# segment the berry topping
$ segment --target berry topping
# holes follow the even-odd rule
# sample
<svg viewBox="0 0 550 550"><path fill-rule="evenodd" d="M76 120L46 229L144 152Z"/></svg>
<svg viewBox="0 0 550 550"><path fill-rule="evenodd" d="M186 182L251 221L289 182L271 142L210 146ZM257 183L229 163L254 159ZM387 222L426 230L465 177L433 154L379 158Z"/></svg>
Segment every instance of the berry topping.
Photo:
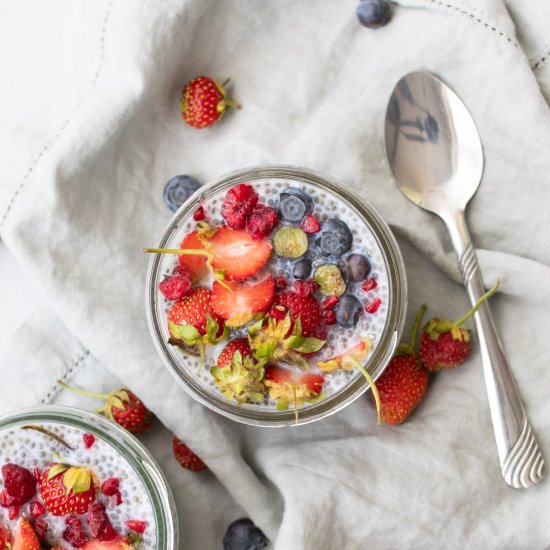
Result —
<svg viewBox="0 0 550 550"><path fill-rule="evenodd" d="M39 487L40 495L45 506L49 512L56 516L64 516L68 514L85 514L89 504L95 501L99 482L92 470L86 467L73 467L63 464L53 463L42 473Z"/></svg>
<svg viewBox="0 0 550 550"><path fill-rule="evenodd" d="M310 214L313 208L313 202L307 194L299 189L291 187L288 187L280 194L278 208L281 217L286 221L296 223L301 221L306 215Z"/></svg>
<svg viewBox="0 0 550 550"><path fill-rule="evenodd" d="M363 282L364 283L360 286L365 292L369 292L369 291L374 289L377 288L377 280L373 277L372 277Z"/></svg>
<svg viewBox="0 0 550 550"><path fill-rule="evenodd" d="M368 276L371 270L371 265L368 259L364 255L358 254L352 254L347 257L347 262L349 274L349 278L354 281L361 281L365 280Z"/></svg>
<svg viewBox="0 0 550 550"><path fill-rule="evenodd" d="M12 521L18 517L20 512L20 507L18 506L10 506L8 510L8 517L10 521Z"/></svg>
<svg viewBox="0 0 550 550"><path fill-rule="evenodd" d="M373 314L377 312L382 303L382 300L378 297L376 297L365 306L365 311L370 314Z"/></svg>
<svg viewBox="0 0 550 550"><path fill-rule="evenodd" d="M319 286L316 282L310 279L311 280L299 280L295 281L294 286L294 291L300 296L309 296L315 294Z"/></svg>
<svg viewBox="0 0 550 550"><path fill-rule="evenodd" d="M216 335L220 336L223 331L223 321L215 312L212 305L212 293L209 289L202 287L197 287L191 290L189 295L173 304L168 313L168 320L170 324L188 326L195 329L201 335L205 335L207 331L207 327L208 317L218 324L219 329ZM171 326L171 332L173 336L177 337L174 332Z"/></svg>
<svg viewBox="0 0 550 550"><path fill-rule="evenodd" d="M223 226L218 229L213 237L209 239L210 250L214 257L212 264L214 268L225 272L225 278L232 280L244 280L256 274L265 264L269 258L272 248L271 244L268 240L256 241L245 231L228 229L230 228Z"/></svg>
<svg viewBox="0 0 550 550"><path fill-rule="evenodd" d="M279 257L283 257L295 259L304 255L308 248L308 241L307 236L303 230L297 227L283 226L274 234L273 241L273 245L276 253Z"/></svg>
<svg viewBox="0 0 550 550"><path fill-rule="evenodd" d="M187 201L187 200L200 186L199 182L195 179L186 175L179 175L170 179L166 184L164 188L163 195L164 201L166 205L172 212L176 212L181 205Z"/></svg>
<svg viewBox="0 0 550 550"><path fill-rule="evenodd" d="M332 310L324 310L323 313L325 324L330 325L336 324L336 315L334 311Z"/></svg>
<svg viewBox="0 0 550 550"><path fill-rule="evenodd" d="M338 257L350 250L353 240L352 234L347 225L342 221L338 219L332 219L323 223L321 229L321 233L317 240L317 244L319 247L322 255Z"/></svg>
<svg viewBox="0 0 550 550"><path fill-rule="evenodd" d="M222 204L221 211L223 217L230 228L240 230L245 228L247 217L254 209L258 201L259 197L250 184L245 183L241 183L229 189Z"/></svg>
<svg viewBox="0 0 550 550"><path fill-rule="evenodd" d="M335 265L329 264L325 264L316 268L313 277L314 281L318 284L321 294L328 296L340 296L344 294L346 290L346 284L343 278L340 269Z"/></svg>
<svg viewBox="0 0 550 550"><path fill-rule="evenodd" d="M356 12L359 22L364 26L368 28L377 28L385 25L390 21L392 13L390 3L386 0L361 0L357 7Z"/></svg>
<svg viewBox="0 0 550 550"><path fill-rule="evenodd" d="M38 536L29 522L26 518L22 518L17 527L14 536L13 545L11 546L12 550L40 550L40 542Z"/></svg>
<svg viewBox="0 0 550 550"><path fill-rule="evenodd" d="M206 215L203 206L199 206L195 211L193 214L193 218L196 222L201 221L205 220Z"/></svg>
<svg viewBox="0 0 550 550"><path fill-rule="evenodd" d="M5 490L3 490L0 494L0 505L4 508L10 508L8 507L15 505L13 504L15 500L15 499L7 494Z"/></svg>
<svg viewBox="0 0 550 550"><path fill-rule="evenodd" d="M102 541L109 541L114 539L117 535L117 534L110 521L105 510L105 507L99 502L95 502L88 507L88 523L91 536Z"/></svg>
<svg viewBox="0 0 550 550"><path fill-rule="evenodd" d="M286 313L286 309L282 306L274 306L269 309L268 316L275 318L273 319L281 320L285 318Z"/></svg>
<svg viewBox="0 0 550 550"><path fill-rule="evenodd" d="M33 500L30 504L29 510L31 517L36 518L41 516L45 514L46 512L45 508L41 502L37 500Z"/></svg>
<svg viewBox="0 0 550 550"><path fill-rule="evenodd" d="M181 96L180 105L183 120L190 126L200 129L214 125L223 115L229 107L240 108L238 104L232 100L226 97L224 85L209 77L199 76L194 79L184 86Z"/></svg>
<svg viewBox="0 0 550 550"><path fill-rule="evenodd" d="M0 525L0 550L8 550L11 548L12 540L10 529L5 525Z"/></svg>
<svg viewBox="0 0 550 550"><path fill-rule="evenodd" d="M276 210L271 207L265 207L264 205L258 204L254 208L247 220L246 225L247 230L254 240L261 240L267 238L271 232L279 223L279 219Z"/></svg>
<svg viewBox="0 0 550 550"><path fill-rule="evenodd" d="M216 281L213 283L212 292L212 306L215 313L226 320L226 325L230 327L238 327L248 323L256 314L266 312L273 300L274 292L274 282L272 277L269 276L263 280L255 283L239 283L231 281L226 281L223 285Z"/></svg>
<svg viewBox="0 0 550 550"><path fill-rule="evenodd" d="M293 272L293 276L297 279L306 279L310 276L312 269L312 265L311 261L307 259L304 259L299 261L294 264Z"/></svg>
<svg viewBox="0 0 550 550"><path fill-rule="evenodd" d="M300 224L300 226L306 234L311 234L319 232L321 226L317 218L312 215L306 215Z"/></svg>
<svg viewBox="0 0 550 550"><path fill-rule="evenodd" d="M178 255L179 264L186 267L190 275L193 282L195 283L209 274L209 270L206 261L206 257L202 255ZM185 236L180 245L180 249L193 250L203 250L203 245L201 239L200 241L198 231L193 231ZM177 274L175 269L173 274Z"/></svg>
<svg viewBox="0 0 550 550"><path fill-rule="evenodd" d="M33 527L38 537L41 541L44 540L45 537L47 533L49 526L48 522L42 517L40 517L35 520Z"/></svg>
<svg viewBox="0 0 550 550"><path fill-rule="evenodd" d="M82 527L80 519L74 515L68 515L65 519L66 526L67 526L62 535L64 540L68 542L75 547L80 548L87 542L88 538L85 532Z"/></svg>
<svg viewBox="0 0 550 550"><path fill-rule="evenodd" d="M177 272L169 276L165 277L165 279L159 283L159 289L163 296L169 300L173 301L181 299L191 292L192 285L191 276L188 270L182 264L176 268Z"/></svg>
<svg viewBox="0 0 550 550"><path fill-rule="evenodd" d="M324 323L321 309L319 304L313 296L301 296L294 292L285 292L275 297L274 305L279 306L284 306L289 313L292 321L295 322L297 318L300 318L301 328L301 335L305 337L317 337L322 336Z"/></svg>
<svg viewBox="0 0 550 550"><path fill-rule="evenodd" d="M107 496L112 496L119 492L120 480L115 477L111 477L104 480L101 484L100 489L103 494Z"/></svg>
<svg viewBox="0 0 550 550"><path fill-rule="evenodd" d="M260 550L268 545L268 540L264 533L248 518L242 518L235 521L229 525L223 539L223 550Z"/></svg>
<svg viewBox="0 0 550 550"><path fill-rule="evenodd" d="M206 464L194 453L179 439L174 434L172 444L173 452L176 459L182 467L196 472L206 470L207 468Z"/></svg>
<svg viewBox="0 0 550 550"><path fill-rule="evenodd" d="M349 294L342 297L335 308L336 318L337 323L344 328L351 328L355 326L362 308L358 299Z"/></svg>
<svg viewBox="0 0 550 550"><path fill-rule="evenodd" d="M126 520L124 523L129 529L139 534L143 534L145 531L148 525L146 521L136 520Z"/></svg>
<svg viewBox="0 0 550 550"><path fill-rule="evenodd" d="M328 310L333 309L335 305L339 303L339 297L333 295L325 298L322 303L322 307L324 310Z"/></svg>
<svg viewBox="0 0 550 550"><path fill-rule="evenodd" d="M1 498L9 506L20 506L24 504L34 496L36 489L36 481L31 471L23 467L10 463L2 465L2 475L4 482L4 491L6 496Z"/></svg>
<svg viewBox="0 0 550 550"><path fill-rule="evenodd" d="M92 434L88 433L84 433L82 437L84 445L86 449L90 449L94 444L96 440L95 436Z"/></svg>
<svg viewBox="0 0 550 550"><path fill-rule="evenodd" d="M283 290L287 288L287 283L286 279L282 276L278 276L275 280L275 285L277 290Z"/></svg>
<svg viewBox="0 0 550 550"><path fill-rule="evenodd" d="M90 540L83 545L79 550L131 550L134 548L138 548L138 546L133 546L129 540L121 535L117 535L113 540L109 541L101 541L98 539L94 539Z"/></svg>

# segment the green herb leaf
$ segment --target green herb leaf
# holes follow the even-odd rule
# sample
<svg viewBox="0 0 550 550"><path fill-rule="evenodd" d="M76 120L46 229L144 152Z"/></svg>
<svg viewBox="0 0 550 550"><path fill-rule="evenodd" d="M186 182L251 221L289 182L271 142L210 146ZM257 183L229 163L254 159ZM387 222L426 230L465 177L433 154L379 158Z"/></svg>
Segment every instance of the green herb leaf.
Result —
<svg viewBox="0 0 550 550"><path fill-rule="evenodd" d="M302 344L298 346L293 348L295 352L296 351L302 353L311 353L319 351L325 344L325 340L309 337L304 339Z"/></svg>
<svg viewBox="0 0 550 550"><path fill-rule="evenodd" d="M201 338L199 331L194 327L190 325L177 325L170 321L170 330L173 336L178 339L182 340L189 345L196 344Z"/></svg>

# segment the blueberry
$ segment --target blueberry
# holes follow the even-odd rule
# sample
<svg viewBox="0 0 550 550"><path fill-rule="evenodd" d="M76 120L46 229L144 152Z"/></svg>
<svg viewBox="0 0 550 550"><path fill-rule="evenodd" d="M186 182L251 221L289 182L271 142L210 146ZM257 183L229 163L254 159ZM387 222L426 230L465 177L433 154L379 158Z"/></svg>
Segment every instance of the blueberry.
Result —
<svg viewBox="0 0 550 550"><path fill-rule="evenodd" d="M361 281L365 280L368 276L371 270L371 265L369 261L365 256L358 254L351 254L347 259L347 263L349 275L349 279L357 281Z"/></svg>
<svg viewBox="0 0 550 550"><path fill-rule="evenodd" d="M164 201L168 208L173 212L177 211L180 206L201 186L195 178L185 175L179 175L170 179L164 187L163 195Z"/></svg>
<svg viewBox="0 0 550 550"><path fill-rule="evenodd" d="M287 187L281 194L279 198L278 208L280 216L286 221L296 223L301 221L304 217L312 212L313 208L313 201L307 194L299 189L291 187Z"/></svg>
<svg viewBox="0 0 550 550"><path fill-rule="evenodd" d="M386 0L361 0L356 11L359 22L364 26L370 28L377 28L386 25L391 18L392 13L390 3Z"/></svg>
<svg viewBox="0 0 550 550"><path fill-rule="evenodd" d="M311 273L312 268L312 264L310 260L305 259L297 262L294 266L293 272L293 276L297 279L307 279Z"/></svg>
<svg viewBox="0 0 550 550"><path fill-rule="evenodd" d="M336 321L342 328L351 328L356 325L361 309L361 304L358 299L353 296L348 294L348 295L343 296L335 307Z"/></svg>
<svg viewBox="0 0 550 550"><path fill-rule="evenodd" d="M323 256L332 256L337 257L348 251L352 245L353 237L351 232L345 223L337 219L332 219L323 223L321 227L321 234L319 238L318 236L317 243Z"/></svg>
<svg viewBox="0 0 550 550"><path fill-rule="evenodd" d="M230 524L223 538L223 546L224 550L258 550L267 546L268 540L264 533L248 518L241 518Z"/></svg>

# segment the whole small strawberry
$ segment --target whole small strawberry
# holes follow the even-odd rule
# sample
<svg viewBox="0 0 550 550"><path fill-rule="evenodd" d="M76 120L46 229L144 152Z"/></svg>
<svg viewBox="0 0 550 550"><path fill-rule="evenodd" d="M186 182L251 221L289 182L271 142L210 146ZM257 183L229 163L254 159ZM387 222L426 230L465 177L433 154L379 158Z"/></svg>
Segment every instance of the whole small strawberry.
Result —
<svg viewBox="0 0 550 550"><path fill-rule="evenodd" d="M380 416L383 421L390 424L400 424L407 418L424 397L428 387L428 374L421 365L414 349L418 328L426 307L422 306L417 315L413 324L411 339L409 343L401 344L396 353L376 383L380 401Z"/></svg>
<svg viewBox="0 0 550 550"><path fill-rule="evenodd" d="M206 464L194 453L178 438L174 434L172 444L173 450L175 457L182 467L197 472L206 470L207 468Z"/></svg>
<svg viewBox="0 0 550 550"><path fill-rule="evenodd" d="M482 303L498 289L499 281L497 280L495 286L480 298L468 313L455 322L445 319L432 318L428 321L423 330L420 342L420 356L425 368L430 372L434 372L444 369L456 368L466 360L471 351L470 331L460 326L475 313Z"/></svg>
<svg viewBox="0 0 550 550"><path fill-rule="evenodd" d="M228 98L226 98L226 94L224 86L228 81L222 84L209 77L199 76L184 86L180 101L180 107L183 120L189 125L196 128L201 128L210 127L220 120L227 109L231 107L240 108L239 104Z"/></svg>
<svg viewBox="0 0 550 550"><path fill-rule="evenodd" d="M70 386L58 379L58 383L65 388L85 396L93 397L105 400L105 405L96 411L101 413L127 430L135 434L141 433L146 430L151 426L153 419L153 414L134 393L125 388L115 390L108 394L103 394L91 392Z"/></svg>

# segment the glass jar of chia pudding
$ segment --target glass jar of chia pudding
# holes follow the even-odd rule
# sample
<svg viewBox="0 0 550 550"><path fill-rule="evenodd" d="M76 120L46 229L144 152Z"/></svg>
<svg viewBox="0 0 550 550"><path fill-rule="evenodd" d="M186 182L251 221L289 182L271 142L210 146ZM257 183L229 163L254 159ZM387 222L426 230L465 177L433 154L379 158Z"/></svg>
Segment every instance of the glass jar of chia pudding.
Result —
<svg viewBox="0 0 550 550"><path fill-rule="evenodd" d="M24 469L36 478L36 493L14 511L12 507L0 507L0 524L11 533L12 540L21 535L21 525L28 521L46 547L72 547L71 543L83 548L95 548L110 542L109 548L124 548L137 547L161 550L177 550L179 534L175 503L165 477L149 452L132 434L101 416L74 408L54 405L26 409L0 417L0 467ZM67 487L68 475L82 483L83 476L91 486L92 492L74 488L75 506L83 506L81 510L67 510L59 508L56 496L62 486ZM104 523L101 529L94 533L91 516L92 503L95 507L96 517ZM3 468L4 492L8 490L8 469ZM83 543L75 543L74 537L82 537ZM49 483L56 486L47 495ZM64 497L62 506L72 506ZM73 533L67 535L70 523Z"/></svg>
<svg viewBox="0 0 550 550"><path fill-rule="evenodd" d="M246 424L270 427L302 424L318 420L346 407L371 387L389 362L400 339L406 314L407 288L404 263L395 238L378 212L353 189L315 172L292 166L257 166L233 172L201 187L181 206L167 226L156 249L149 263L146 285L146 313L154 343L168 370L190 395L205 406L229 418ZM205 346L185 319L185 307L196 307L190 296L175 302L159 290L160 283L176 273L182 264L190 268L194 287L203 287L204 296L213 297L213 317L219 322ZM278 213L265 235L259 234L271 218L253 209L244 226L230 216L241 212L253 195L253 202ZM222 364L223 350L233 340L242 340L238 354ZM173 252L179 249L202 248L204 264L195 272L199 255ZM243 317L243 304L253 304L252 315ZM259 231L250 226L260 217ZM256 306L264 299L267 308Z"/></svg>

